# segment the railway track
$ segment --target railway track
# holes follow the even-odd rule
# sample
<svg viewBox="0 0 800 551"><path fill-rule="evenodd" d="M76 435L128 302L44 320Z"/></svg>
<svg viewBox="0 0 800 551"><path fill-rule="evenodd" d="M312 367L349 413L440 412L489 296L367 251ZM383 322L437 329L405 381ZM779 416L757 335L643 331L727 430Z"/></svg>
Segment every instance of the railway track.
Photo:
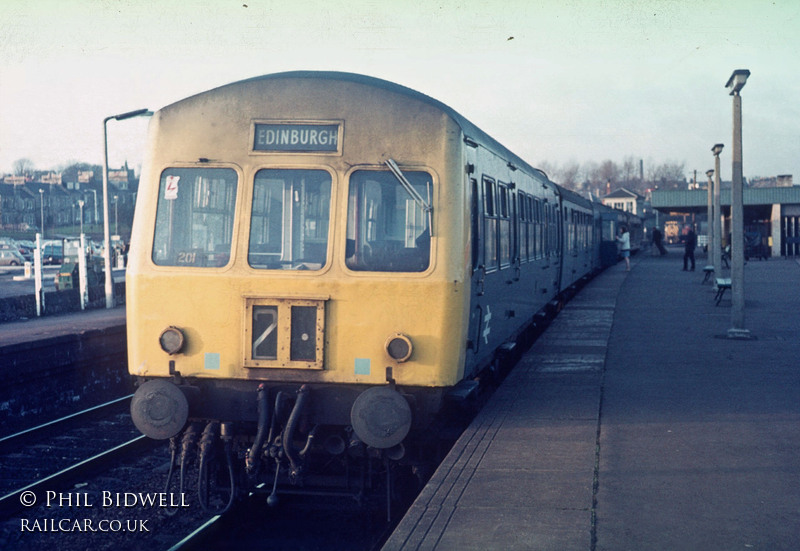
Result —
<svg viewBox="0 0 800 551"><path fill-rule="evenodd" d="M198 506L188 506L189 497L164 493L164 477L169 456L167 443L153 440L141 435L134 427L129 414L130 400L128 396L10 435L0 438L0 549L6 550L57 547L61 551L97 549L166 549L198 523L208 519ZM165 512L184 509L183 514L171 516Z"/></svg>
<svg viewBox="0 0 800 551"><path fill-rule="evenodd" d="M258 495L239 502L232 510L222 516L215 516L190 528L186 535L167 548L170 551L186 551L227 548L235 542L237 547L247 548L288 549L314 549L360 551L373 551L378 549L394 528L397 522L388 523L380 505L370 506L339 498L322 499L305 496L296 498L274 509L267 505L263 495Z"/></svg>
<svg viewBox="0 0 800 551"><path fill-rule="evenodd" d="M341 498L326 500L297 496L274 508L266 506L267 489L243 500L226 516L207 514L198 506L193 485L170 494L167 500L178 499L178 507L155 505L143 507L140 498L155 500L165 492L164 484L169 462L168 444L140 436L133 426L128 413L130 395L8 436L0 438L0 548L5 550L56 547L61 551L92 549L206 549L230 540L230 534L245 532L247 541L269 540L277 548L295 548L334 542L330 548L370 550L387 529L383 508L357 504ZM138 501L134 506L127 506L125 499ZM179 490L173 485L171 493Z"/></svg>
<svg viewBox="0 0 800 551"><path fill-rule="evenodd" d="M0 453L7 449L24 446L33 440L40 439L51 433L65 431L97 418L122 413L128 408L133 395L129 394L102 404L97 405L75 413L5 436L0 438Z"/></svg>
<svg viewBox="0 0 800 551"><path fill-rule="evenodd" d="M138 434L125 411L129 406L131 396L129 395L11 435L0 438L0 505L0 515L8 516L26 507L26 498L21 496L44 495L49 491L55 492L67 487L71 481L81 477L89 477L133 454L152 448L152 442Z"/></svg>

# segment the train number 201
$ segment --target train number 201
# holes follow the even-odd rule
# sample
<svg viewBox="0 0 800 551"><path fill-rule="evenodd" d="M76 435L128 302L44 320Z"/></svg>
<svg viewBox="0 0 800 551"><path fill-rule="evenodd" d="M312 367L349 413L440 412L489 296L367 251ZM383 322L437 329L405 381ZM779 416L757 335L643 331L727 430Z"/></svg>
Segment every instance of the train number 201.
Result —
<svg viewBox="0 0 800 551"><path fill-rule="evenodd" d="M195 251L187 251L185 252L179 252L177 258L177 264L182 265L196 265L198 258L198 253Z"/></svg>

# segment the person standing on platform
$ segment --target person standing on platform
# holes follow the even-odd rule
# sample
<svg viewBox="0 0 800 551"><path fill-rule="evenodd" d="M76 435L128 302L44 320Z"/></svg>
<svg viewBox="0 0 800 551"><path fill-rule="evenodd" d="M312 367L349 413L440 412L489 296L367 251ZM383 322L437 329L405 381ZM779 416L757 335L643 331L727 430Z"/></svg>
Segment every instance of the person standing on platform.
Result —
<svg viewBox="0 0 800 551"><path fill-rule="evenodd" d="M690 261L691 266L690 271L695 271L695 262L694 253L697 243L697 236L690 226L686 225L687 232L685 236L685 251L683 263L683 271L687 271L687 267Z"/></svg>
<svg viewBox="0 0 800 551"><path fill-rule="evenodd" d="M630 271L630 235L628 231L626 226L620 226L620 235L616 236L616 240L620 245L621 251L621 255L624 259L626 264L626 271Z"/></svg>
<svg viewBox="0 0 800 551"><path fill-rule="evenodd" d="M663 243L663 236L661 231L656 227L654 227L652 233L652 240L654 244L658 250L660 255L663 256L667 254L666 250Z"/></svg>

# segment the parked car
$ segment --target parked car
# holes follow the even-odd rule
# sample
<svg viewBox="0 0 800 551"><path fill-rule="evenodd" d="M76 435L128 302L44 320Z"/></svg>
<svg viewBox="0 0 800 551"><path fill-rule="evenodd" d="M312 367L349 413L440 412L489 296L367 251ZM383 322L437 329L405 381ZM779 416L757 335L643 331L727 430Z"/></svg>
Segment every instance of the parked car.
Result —
<svg viewBox="0 0 800 551"><path fill-rule="evenodd" d="M10 250L17 251L23 257L25 261L30 259L26 258L21 247L19 247L16 243L12 242L4 241L6 242L0 242L0 250Z"/></svg>
<svg viewBox="0 0 800 551"><path fill-rule="evenodd" d="M18 250L23 257L24 257L26 261L33 262L33 256L34 246L22 241L18 241L17 244Z"/></svg>
<svg viewBox="0 0 800 551"><path fill-rule="evenodd" d="M43 246L42 259L43 264L61 264L63 261L63 248L61 242L51 242L53 243L48 243Z"/></svg>
<svg viewBox="0 0 800 551"><path fill-rule="evenodd" d="M23 265L25 261L24 257L14 248L2 248L0 251L0 265L5 266L14 266Z"/></svg>

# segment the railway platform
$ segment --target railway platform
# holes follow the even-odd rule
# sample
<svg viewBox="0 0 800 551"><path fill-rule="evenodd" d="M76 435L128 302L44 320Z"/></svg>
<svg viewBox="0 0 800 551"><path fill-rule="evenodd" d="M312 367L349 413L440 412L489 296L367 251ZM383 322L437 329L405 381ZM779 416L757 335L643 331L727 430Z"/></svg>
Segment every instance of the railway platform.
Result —
<svg viewBox="0 0 800 551"><path fill-rule="evenodd" d="M733 550L795 550L800 538L800 270L795 260L750 261L745 268L745 327L751 331L752 340L728 339L731 323L729 294L716 306L713 286L702 284L703 271L682 272L682 255L655 257L640 253L627 274L622 265L613 266L590 282L565 308L525 356L463 434L383 547L384 551L411 550Z"/></svg>
<svg viewBox="0 0 800 551"><path fill-rule="evenodd" d="M44 340L78 334L94 330L101 330L116 327L124 328L126 321L126 315L125 304L109 309L98 309L73 312L4 323L0 325L0 357L3 348L15 345L38 342Z"/></svg>
<svg viewBox="0 0 800 551"><path fill-rule="evenodd" d="M130 392L130 379L127 374L126 320L125 309L123 305L112 309L100 309L46 316L0 324L0 434L10 434L50 419L69 414L82 407L88 407Z"/></svg>

